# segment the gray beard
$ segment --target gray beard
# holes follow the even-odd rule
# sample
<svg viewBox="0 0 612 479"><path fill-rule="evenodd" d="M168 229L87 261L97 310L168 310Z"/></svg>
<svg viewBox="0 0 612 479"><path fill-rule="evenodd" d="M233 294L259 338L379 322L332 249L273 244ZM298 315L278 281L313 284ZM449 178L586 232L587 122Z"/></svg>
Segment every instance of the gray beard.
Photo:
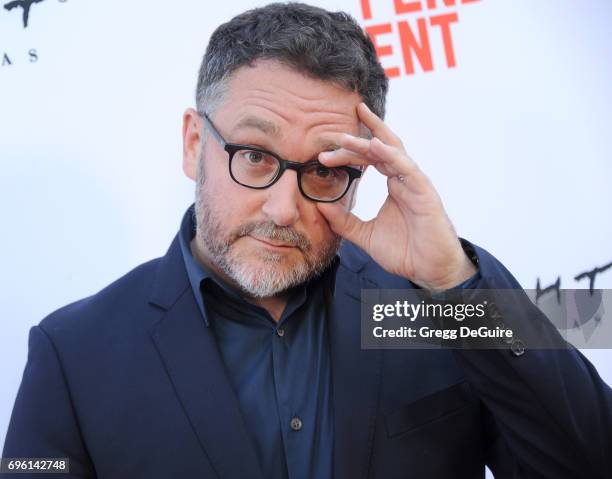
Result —
<svg viewBox="0 0 612 479"><path fill-rule="evenodd" d="M223 238L220 218L209 208L210 202L206 189L202 171L198 171L198 179L196 190L195 218L197 226L196 235L199 242L204 245L208 253L208 259L220 270L238 285L246 295L256 298L264 298L274 296L296 286L303 284L320 275L332 262L340 247L341 237L335 233L332 241L325 245L319 253L313 252L312 245L307 237L290 226L278 226L271 222L247 222L238 229ZM248 235L278 241L297 247L302 253L304 260L291 269L283 272L279 268L286 257L284 254L263 250L257 253L259 261L255 264L235 253L233 249L234 242L241 237ZM201 162L198 170L202 170Z"/></svg>

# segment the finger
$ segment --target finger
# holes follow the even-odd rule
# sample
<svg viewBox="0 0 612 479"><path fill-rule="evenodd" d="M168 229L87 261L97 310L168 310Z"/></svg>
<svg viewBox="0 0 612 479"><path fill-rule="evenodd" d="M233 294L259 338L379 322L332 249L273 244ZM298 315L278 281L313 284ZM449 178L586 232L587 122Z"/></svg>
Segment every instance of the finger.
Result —
<svg viewBox="0 0 612 479"><path fill-rule="evenodd" d="M402 150L383 144L376 139L363 141L369 142L367 151L363 154L343 148L333 151L320 153L319 157L319 161L327 167L335 167L349 165L361 166L372 165L382 174L388 177L399 175L409 176L414 173L413 169L416 165ZM363 147L359 144L358 148L360 152L364 151Z"/></svg>
<svg viewBox="0 0 612 479"><path fill-rule="evenodd" d="M375 137L371 140L355 136L346 133L338 136L337 141L340 147L339 149L320 153L319 159L325 166L332 167L347 165L355 165L362 166L371 164L382 174L388 177L394 177L400 175L404 178L409 178L420 172L416 164L406 153L403 147L395 147L391 145L387 145ZM424 176L421 172L420 176Z"/></svg>
<svg viewBox="0 0 612 479"><path fill-rule="evenodd" d="M353 164L369 164L380 159L373 156L370 147L370 140L367 138L363 138L345 133L338 137L337 142L340 148L330 151L324 151L319 154L319 159L322 158L327 166L337 166L345 164L345 158L357 158L361 162ZM366 163L363 163L365 158L367 159Z"/></svg>
<svg viewBox="0 0 612 479"><path fill-rule="evenodd" d="M322 152L319 156L319 161L324 165L330 168L345 166L360 166L363 172L365 166L372 165L382 174L386 176L394 176L398 174L398 172L390 168L378 158L374 158L373 156L367 158L356 154L356 153L340 149L329 155L323 155Z"/></svg>
<svg viewBox="0 0 612 479"><path fill-rule="evenodd" d="M412 159L406 154L403 148L385 144L376 137L371 140L358 137L348 134L342 134L337 140L340 148L336 150L320 153L319 158L321 162L327 166L332 167L351 164L354 165L360 165L375 164L379 162L383 162L388 172L383 174L391 175L402 174L408 175L416 165Z"/></svg>
<svg viewBox="0 0 612 479"><path fill-rule="evenodd" d="M338 144L343 148L341 149L346 149L361 155L366 156L368 155L370 148L370 139L352 135L347 133L341 135L337 138Z"/></svg>
<svg viewBox="0 0 612 479"><path fill-rule="evenodd" d="M371 147L371 140L347 134L342 134L336 140L340 148L330 151L324 151L319 154L319 160L327 166L332 167L352 164L353 165L369 165L381 159L373 153Z"/></svg>
<svg viewBox="0 0 612 479"><path fill-rule="evenodd" d="M387 187L391 197L399 201L400 208L408 207L412 212L417 205L422 205L426 203L431 206L433 201L437 205L437 195L432 195L433 188L430 181L424 174L418 175L414 175L409 179L400 175L387 178ZM416 197L421 198L418 203L414 202Z"/></svg>
<svg viewBox="0 0 612 479"><path fill-rule="evenodd" d="M363 166L373 163L369 159L358 153L344 148L340 148L333 151L327 151L319 153L318 160L327 167L334 167L348 165Z"/></svg>
<svg viewBox="0 0 612 479"><path fill-rule="evenodd" d="M374 157L379 159L379 165L384 164L390 174L386 176L402 175L407 177L418 172L418 168L415 162L404 152L403 148L395 147L384 143L375 137L370 142L370 157Z"/></svg>
<svg viewBox="0 0 612 479"><path fill-rule="evenodd" d="M330 227L335 233L352 242L362 249L367 250L369 237L370 223L361 220L349 211L343 205L336 203L320 203L316 203L319 210L328 222Z"/></svg>
<svg viewBox="0 0 612 479"><path fill-rule="evenodd" d="M327 166L338 166L350 164L359 165L368 165L380 159L373 155L370 146L370 139L363 138L346 133L339 136L336 140L340 148L330 151L324 151L319 154L319 160Z"/></svg>
<svg viewBox="0 0 612 479"><path fill-rule="evenodd" d="M364 125L372 132L373 136L378 138L385 143L398 147L403 147L401 139L385 124L383 120L370 110L368 106L363 102L357 106L357 111L360 118Z"/></svg>

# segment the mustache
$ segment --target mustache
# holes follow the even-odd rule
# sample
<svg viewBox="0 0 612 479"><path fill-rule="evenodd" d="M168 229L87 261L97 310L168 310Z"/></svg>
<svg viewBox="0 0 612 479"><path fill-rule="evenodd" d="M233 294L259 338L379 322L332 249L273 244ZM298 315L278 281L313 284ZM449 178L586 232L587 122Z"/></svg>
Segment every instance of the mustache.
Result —
<svg viewBox="0 0 612 479"><path fill-rule="evenodd" d="M294 228L290 226L279 226L271 222L251 222L243 225L234 233L234 241L239 238L244 236L251 235L264 239L268 239L282 242L292 246L297 247L303 251L306 252L311 250L311 243L305 235L299 232Z"/></svg>

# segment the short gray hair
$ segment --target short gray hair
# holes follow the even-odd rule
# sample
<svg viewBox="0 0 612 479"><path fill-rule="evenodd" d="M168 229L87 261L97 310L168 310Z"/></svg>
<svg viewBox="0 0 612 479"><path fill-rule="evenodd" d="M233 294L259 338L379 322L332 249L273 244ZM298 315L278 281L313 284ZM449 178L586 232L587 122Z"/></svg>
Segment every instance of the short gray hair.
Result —
<svg viewBox="0 0 612 479"><path fill-rule="evenodd" d="M330 12L324 9L300 3L274 3L242 13L221 25L213 32L200 67L196 92L196 103L198 112L212 114L222 101L231 75L239 67L252 64L256 59L271 59L276 60L310 77L333 82L348 90L358 92L369 108L381 118L385 116L385 102L388 89L388 80L377 57L373 43L354 19L346 12Z"/></svg>

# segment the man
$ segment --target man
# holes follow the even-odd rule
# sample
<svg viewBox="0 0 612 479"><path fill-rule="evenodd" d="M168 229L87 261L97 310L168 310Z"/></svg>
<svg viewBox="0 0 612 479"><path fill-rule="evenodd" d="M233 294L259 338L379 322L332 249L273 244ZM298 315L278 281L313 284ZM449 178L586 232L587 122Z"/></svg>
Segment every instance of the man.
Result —
<svg viewBox="0 0 612 479"><path fill-rule="evenodd" d="M360 348L360 289L365 288L419 288L435 292L472 288L519 288L510 273L486 251L458 238L430 181L407 154L401 141L383 121L387 83L371 43L351 17L300 4L274 4L239 15L214 31L201 67L197 90L197 111L189 108L183 116L183 170L197 184L195 206L186 212L178 235L165 256L137 268L97 294L55 312L31 329L28 361L8 431L3 457L67 457L72 477L142 478L481 478L488 463L497 477L610 478L612 393L586 359L575 349L530 351L518 340L510 350L366 350ZM363 223L351 213L360 176L370 166L387 177L388 197L375 219ZM523 314L503 308L499 312L510 323L545 324L536 308L521 306Z"/></svg>

